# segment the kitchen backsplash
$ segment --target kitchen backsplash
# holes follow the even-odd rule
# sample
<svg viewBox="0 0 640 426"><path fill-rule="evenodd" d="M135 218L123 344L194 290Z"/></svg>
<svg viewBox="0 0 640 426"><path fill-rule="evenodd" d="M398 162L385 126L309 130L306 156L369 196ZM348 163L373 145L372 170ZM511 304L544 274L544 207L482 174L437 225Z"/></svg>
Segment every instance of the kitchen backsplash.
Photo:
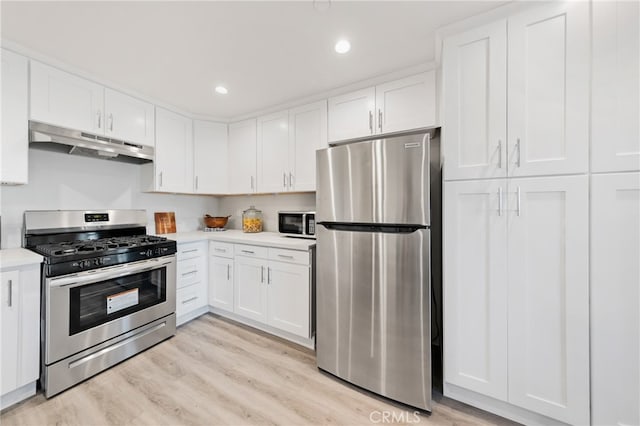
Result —
<svg viewBox="0 0 640 426"><path fill-rule="evenodd" d="M259 195L235 196L228 196L220 198L217 212L209 214L218 216L229 215L233 215L230 219L227 227L231 229L242 229L242 212L247 209L252 205L263 212L263 231L278 232L278 217L277 212L280 210L315 210L315 193L296 193L294 194L281 194Z"/></svg>
<svg viewBox="0 0 640 426"><path fill-rule="evenodd" d="M140 188L140 171L137 165L122 163L37 150L29 150L29 184L18 186L1 186L0 191L0 205L2 233L2 248L20 247L22 243L23 214L25 210L88 209L98 210L105 209L146 209L148 218L148 232L154 232L155 228L153 212L158 211L174 211L176 215L177 231L190 231L202 228L202 215L218 211L219 198L208 196L141 193Z"/></svg>

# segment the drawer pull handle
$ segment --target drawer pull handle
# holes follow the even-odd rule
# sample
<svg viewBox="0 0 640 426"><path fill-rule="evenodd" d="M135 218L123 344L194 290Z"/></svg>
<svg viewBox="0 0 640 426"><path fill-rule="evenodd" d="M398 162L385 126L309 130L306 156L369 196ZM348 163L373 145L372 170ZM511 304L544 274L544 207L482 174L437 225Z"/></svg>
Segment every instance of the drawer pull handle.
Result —
<svg viewBox="0 0 640 426"><path fill-rule="evenodd" d="M195 297L192 297L183 301L182 300L182 304L186 304L193 301L198 299L198 296L193 296Z"/></svg>
<svg viewBox="0 0 640 426"><path fill-rule="evenodd" d="M294 256L290 255L286 255L278 254L278 258L279 257L287 259L294 259Z"/></svg>
<svg viewBox="0 0 640 426"><path fill-rule="evenodd" d="M226 253L227 251L226 249L218 248L213 249L218 252L221 252Z"/></svg>
<svg viewBox="0 0 640 426"><path fill-rule="evenodd" d="M198 273L197 272L197 270L195 270L188 272L180 274L184 277L185 276L186 276L194 274Z"/></svg>
<svg viewBox="0 0 640 426"><path fill-rule="evenodd" d="M193 249L182 251L182 253L189 253L196 252L198 251L197 247L196 249Z"/></svg>
<svg viewBox="0 0 640 426"><path fill-rule="evenodd" d="M241 250L242 253L251 254L255 254L255 252L253 251L245 250Z"/></svg>

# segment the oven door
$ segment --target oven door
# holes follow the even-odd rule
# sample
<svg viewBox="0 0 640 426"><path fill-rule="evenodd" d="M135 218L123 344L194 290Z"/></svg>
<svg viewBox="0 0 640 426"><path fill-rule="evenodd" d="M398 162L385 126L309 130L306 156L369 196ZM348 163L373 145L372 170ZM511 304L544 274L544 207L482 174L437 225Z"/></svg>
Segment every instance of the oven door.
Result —
<svg viewBox="0 0 640 426"><path fill-rule="evenodd" d="M45 279L45 313L46 323L44 359L45 364L50 364L175 312L176 276L176 266L175 255L152 259L64 276Z"/></svg>

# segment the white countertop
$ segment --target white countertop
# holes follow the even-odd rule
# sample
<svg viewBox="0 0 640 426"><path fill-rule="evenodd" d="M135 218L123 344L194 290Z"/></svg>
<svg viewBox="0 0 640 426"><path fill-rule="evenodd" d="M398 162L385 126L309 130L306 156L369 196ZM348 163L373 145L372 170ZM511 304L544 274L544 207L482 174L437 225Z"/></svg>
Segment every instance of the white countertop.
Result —
<svg viewBox="0 0 640 426"><path fill-rule="evenodd" d="M43 260L42 256L26 249L20 248L12 248L10 249L4 249L0 250L0 269L13 268L23 266L40 264Z"/></svg>
<svg viewBox="0 0 640 426"><path fill-rule="evenodd" d="M229 230L218 232L195 231L187 232L181 232L169 234L160 234L162 236L180 243L208 240L232 243L245 244L306 251L315 246L317 240L308 239L285 237L278 233L271 232L251 233L245 233L240 230Z"/></svg>

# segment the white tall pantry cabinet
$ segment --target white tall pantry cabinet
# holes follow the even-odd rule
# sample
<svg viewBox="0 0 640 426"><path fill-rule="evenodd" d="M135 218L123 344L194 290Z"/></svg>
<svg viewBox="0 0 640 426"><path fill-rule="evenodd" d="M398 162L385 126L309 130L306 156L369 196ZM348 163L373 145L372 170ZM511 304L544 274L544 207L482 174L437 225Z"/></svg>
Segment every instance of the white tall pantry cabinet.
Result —
<svg viewBox="0 0 640 426"><path fill-rule="evenodd" d="M584 2L559 2L524 6L519 12L444 39L443 46L443 113L444 201L444 394L525 423L549 423L556 421L579 425L590 423L589 304L589 88L590 5Z"/></svg>
<svg viewBox="0 0 640 426"><path fill-rule="evenodd" d="M593 47L592 67L591 162L591 290L591 380L592 424L597 425L607 424L630 425L640 424L640 188L640 137L638 115L640 111L640 5L636 2L593 2L592 7Z"/></svg>

